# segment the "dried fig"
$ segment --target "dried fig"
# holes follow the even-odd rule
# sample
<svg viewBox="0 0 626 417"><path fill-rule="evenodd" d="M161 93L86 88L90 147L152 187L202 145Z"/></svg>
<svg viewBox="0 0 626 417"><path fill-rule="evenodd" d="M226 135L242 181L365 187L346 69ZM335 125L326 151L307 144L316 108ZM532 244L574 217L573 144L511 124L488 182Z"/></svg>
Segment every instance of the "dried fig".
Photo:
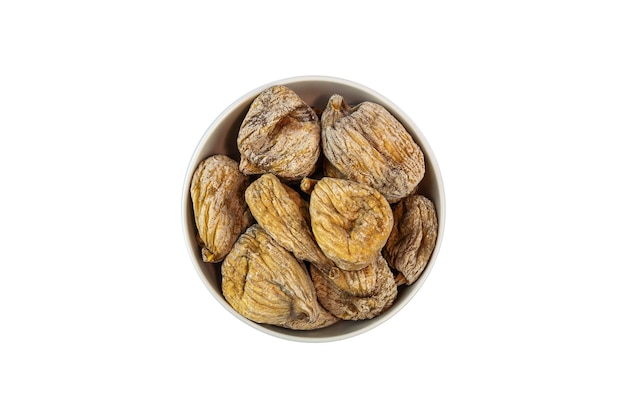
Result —
<svg viewBox="0 0 626 417"><path fill-rule="evenodd" d="M434 203L424 196L415 194L405 198L396 205L393 210L394 224L388 240L384 248L383 253L390 266L399 272L396 278L397 284L412 284L419 278L430 258L434 249L437 237L438 222Z"/></svg>
<svg viewBox="0 0 626 417"><path fill-rule="evenodd" d="M272 173L284 180L290 181L299 180L315 171L320 152L320 123L317 114L293 91L285 86L273 86L260 93L252 103L241 125L237 140L237 145L241 155L240 170L245 174L257 174Z"/></svg>
<svg viewBox="0 0 626 417"><path fill-rule="evenodd" d="M423 152L403 125L384 107L376 103L365 101L352 107L348 106L341 95L335 94L330 99L321 117L323 153L335 169L351 180L370 185L384 195L390 203L396 202L413 192L425 174L425 164Z"/></svg>
<svg viewBox="0 0 626 417"><path fill-rule="evenodd" d="M253 216L257 221L268 233L273 238L286 249L292 252L296 258L312 262L322 269L327 270L334 265L324 254L314 240L310 225L309 204L295 190L284 184L273 174L264 174L249 185L245 192L245 198Z"/></svg>
<svg viewBox="0 0 626 417"><path fill-rule="evenodd" d="M218 262L223 259L239 236L253 221L244 198L244 191L250 181L239 171L237 162L224 155L214 155L201 162L193 174L191 185L191 192L192 204L203 260L207 262Z"/></svg>
<svg viewBox="0 0 626 417"><path fill-rule="evenodd" d="M392 211L388 202L379 192L367 185L348 180L325 177L316 183L311 194L310 203L311 224L314 237L317 243L325 255L329 258L340 268L346 270L356 270L361 269L374 261L385 244L393 226L393 220Z"/></svg>
<svg viewBox="0 0 626 417"><path fill-rule="evenodd" d="M222 292L228 303L241 315L255 322L275 325L286 328L303 330L323 327L334 323L332 318L317 301L315 289L306 267L289 252L281 246L258 224L253 224L241 235L222 263Z"/></svg>
<svg viewBox="0 0 626 417"><path fill-rule="evenodd" d="M379 254L375 261L361 270L353 271L345 271L335 268L327 275L311 265L311 277L314 283L320 304L334 315L344 320L357 320L370 319L382 313L392 305L397 296L397 288L393 274L384 258Z"/></svg>

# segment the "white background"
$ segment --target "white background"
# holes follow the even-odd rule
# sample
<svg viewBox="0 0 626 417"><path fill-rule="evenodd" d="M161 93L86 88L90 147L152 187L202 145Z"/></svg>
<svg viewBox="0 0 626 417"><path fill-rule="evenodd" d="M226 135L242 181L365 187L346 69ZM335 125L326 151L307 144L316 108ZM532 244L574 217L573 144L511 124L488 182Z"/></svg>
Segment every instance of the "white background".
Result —
<svg viewBox="0 0 626 417"><path fill-rule="evenodd" d="M0 182L2 197L0 224L0 416L106 416L305 415L538 416L626 416L625 269L624 142L626 138L626 15L615 1L501 1L359 2L115 1L5 1L0 7ZM206 128L232 102L259 85L298 75L326 75L350 79L378 91L405 110L424 133L436 155L445 181L448 208L444 243L429 279L409 305L379 328L344 341L316 345L286 341L252 330L216 303L195 272L183 242L180 209L183 178L190 157Z"/></svg>

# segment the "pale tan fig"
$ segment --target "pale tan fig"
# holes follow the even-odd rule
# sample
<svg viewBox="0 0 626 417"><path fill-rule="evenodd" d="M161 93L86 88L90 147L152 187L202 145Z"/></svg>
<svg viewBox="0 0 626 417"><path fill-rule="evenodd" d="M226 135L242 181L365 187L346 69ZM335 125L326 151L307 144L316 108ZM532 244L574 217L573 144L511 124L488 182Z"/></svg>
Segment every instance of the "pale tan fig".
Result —
<svg viewBox="0 0 626 417"><path fill-rule="evenodd" d="M333 261L337 267L346 270L358 270L363 268L374 261L385 244L393 226L393 218L392 211L388 202L380 193L371 187L354 181L324 177L316 183L311 194L310 203L311 224L315 240L325 255Z"/></svg>
<svg viewBox="0 0 626 417"><path fill-rule="evenodd" d="M384 248L383 253L390 266L399 272L396 278L397 284L412 284L420 277L430 258L434 249L437 237L438 223L435 207L432 201L424 196L415 194L408 197L399 202L393 209L394 225L388 240Z"/></svg>
<svg viewBox="0 0 626 417"><path fill-rule="evenodd" d="M269 324L292 329L304 330L324 327L334 323L331 317L318 302L313 284L306 267L289 252L280 245L258 224L253 224L241 235L222 263L222 292L228 303L241 315L257 323Z"/></svg>
<svg viewBox="0 0 626 417"><path fill-rule="evenodd" d="M253 221L244 198L244 191L250 181L239 171L237 162L224 155L214 155L201 162L193 174L191 185L191 195L195 221L198 233L198 237L204 262L219 262L225 257L239 236Z"/></svg>
<svg viewBox="0 0 626 417"><path fill-rule="evenodd" d="M342 96L335 94L330 99L321 117L323 153L335 169L351 180L370 185L384 195L390 203L396 202L415 191L425 172L425 164L423 152L403 125L387 110L379 104L366 101L351 107L347 105Z"/></svg>
<svg viewBox="0 0 626 417"><path fill-rule="evenodd" d="M322 252L313 237L310 224L309 205L295 190L280 181L278 177L273 174L264 174L250 184L245 193L245 198L253 216L271 237L286 249L293 253L296 258L314 263L322 270L327 270L335 265Z"/></svg>
<svg viewBox="0 0 626 417"><path fill-rule="evenodd" d="M283 180L292 181L299 180L315 171L320 152L320 123L317 114L293 91L285 86L273 86L260 93L252 103L241 125L237 140L237 145L241 155L240 170L245 174L256 174L273 173Z"/></svg>
<svg viewBox="0 0 626 417"><path fill-rule="evenodd" d="M330 274L325 274L311 265L311 277L314 283L320 304L334 315L344 320L360 320L373 318L385 311L392 305L397 296L397 287L392 273L387 263L382 256L380 254L373 263L358 271L345 271L334 268Z"/></svg>

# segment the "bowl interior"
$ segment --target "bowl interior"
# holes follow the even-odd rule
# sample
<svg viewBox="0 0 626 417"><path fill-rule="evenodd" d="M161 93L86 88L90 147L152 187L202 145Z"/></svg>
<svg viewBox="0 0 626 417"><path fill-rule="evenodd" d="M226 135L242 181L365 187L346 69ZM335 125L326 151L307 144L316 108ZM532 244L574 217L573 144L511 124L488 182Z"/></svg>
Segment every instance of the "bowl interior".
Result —
<svg viewBox="0 0 626 417"><path fill-rule="evenodd" d="M258 88L241 97L226 109L207 130L201 139L190 161L185 178L182 195L182 218L185 241L193 263L202 280L217 301L233 314L252 327L269 334L286 339L313 342L323 342L342 339L360 334L377 326L391 317L403 307L416 293L423 284L434 264L443 234L445 211L445 202L443 186L440 172L432 151L426 140L413 121L391 102L371 89L347 80L328 77L298 77L273 82ZM196 231L189 190L193 173L198 164L207 157L216 154L225 154L238 161L239 157L236 141L239 128L251 103L260 92L271 86L280 84L290 88L312 107L323 110L331 94L341 94L350 106L363 101L377 102L387 108L406 128L423 150L426 166L426 174L419 186L419 192L432 200L436 208L439 224L437 243L429 262L419 279L410 286L400 285L397 299L389 310L377 317L369 320L355 321L342 321L327 328L308 331L298 331L267 325L257 324L239 315L225 300L221 291L221 281L220 264L204 263L195 237Z"/></svg>

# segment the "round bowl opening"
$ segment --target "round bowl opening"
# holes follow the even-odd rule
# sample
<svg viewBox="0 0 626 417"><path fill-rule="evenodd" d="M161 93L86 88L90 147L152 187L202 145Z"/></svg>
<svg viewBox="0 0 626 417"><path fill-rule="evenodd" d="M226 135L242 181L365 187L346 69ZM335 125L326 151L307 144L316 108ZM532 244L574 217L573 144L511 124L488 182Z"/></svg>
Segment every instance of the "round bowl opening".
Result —
<svg viewBox="0 0 626 417"><path fill-rule="evenodd" d="M182 193L182 218L184 239L193 264L204 284L217 301L225 308L248 325L270 335L289 340L308 342L327 342L355 336L376 327L392 317L412 299L424 283L434 264L442 241L445 219L445 198L442 178L433 152L421 131L409 117L393 103L378 93L366 87L351 81L332 77L320 76L307 76L283 79L258 87L238 99L222 112L205 132L198 144L190 160L185 177ZM401 122L413 137L423 151L426 165L426 173L419 186L419 193L429 198L435 204L438 220L438 235L436 244L428 264L418 280L410 286L402 285L398 288L398 296L395 302L387 311L372 319L359 321L342 321L329 327L315 330L297 331L269 325L257 324L240 315L228 304L222 294L220 264L203 263L199 246L196 241L196 229L190 195L191 178L195 169L201 161L214 154L225 154L238 161L240 160L236 142L238 131L252 101L263 91L273 85L283 85L292 89L311 107L323 110L332 94L341 94L350 106L363 101L371 101L382 105Z"/></svg>

